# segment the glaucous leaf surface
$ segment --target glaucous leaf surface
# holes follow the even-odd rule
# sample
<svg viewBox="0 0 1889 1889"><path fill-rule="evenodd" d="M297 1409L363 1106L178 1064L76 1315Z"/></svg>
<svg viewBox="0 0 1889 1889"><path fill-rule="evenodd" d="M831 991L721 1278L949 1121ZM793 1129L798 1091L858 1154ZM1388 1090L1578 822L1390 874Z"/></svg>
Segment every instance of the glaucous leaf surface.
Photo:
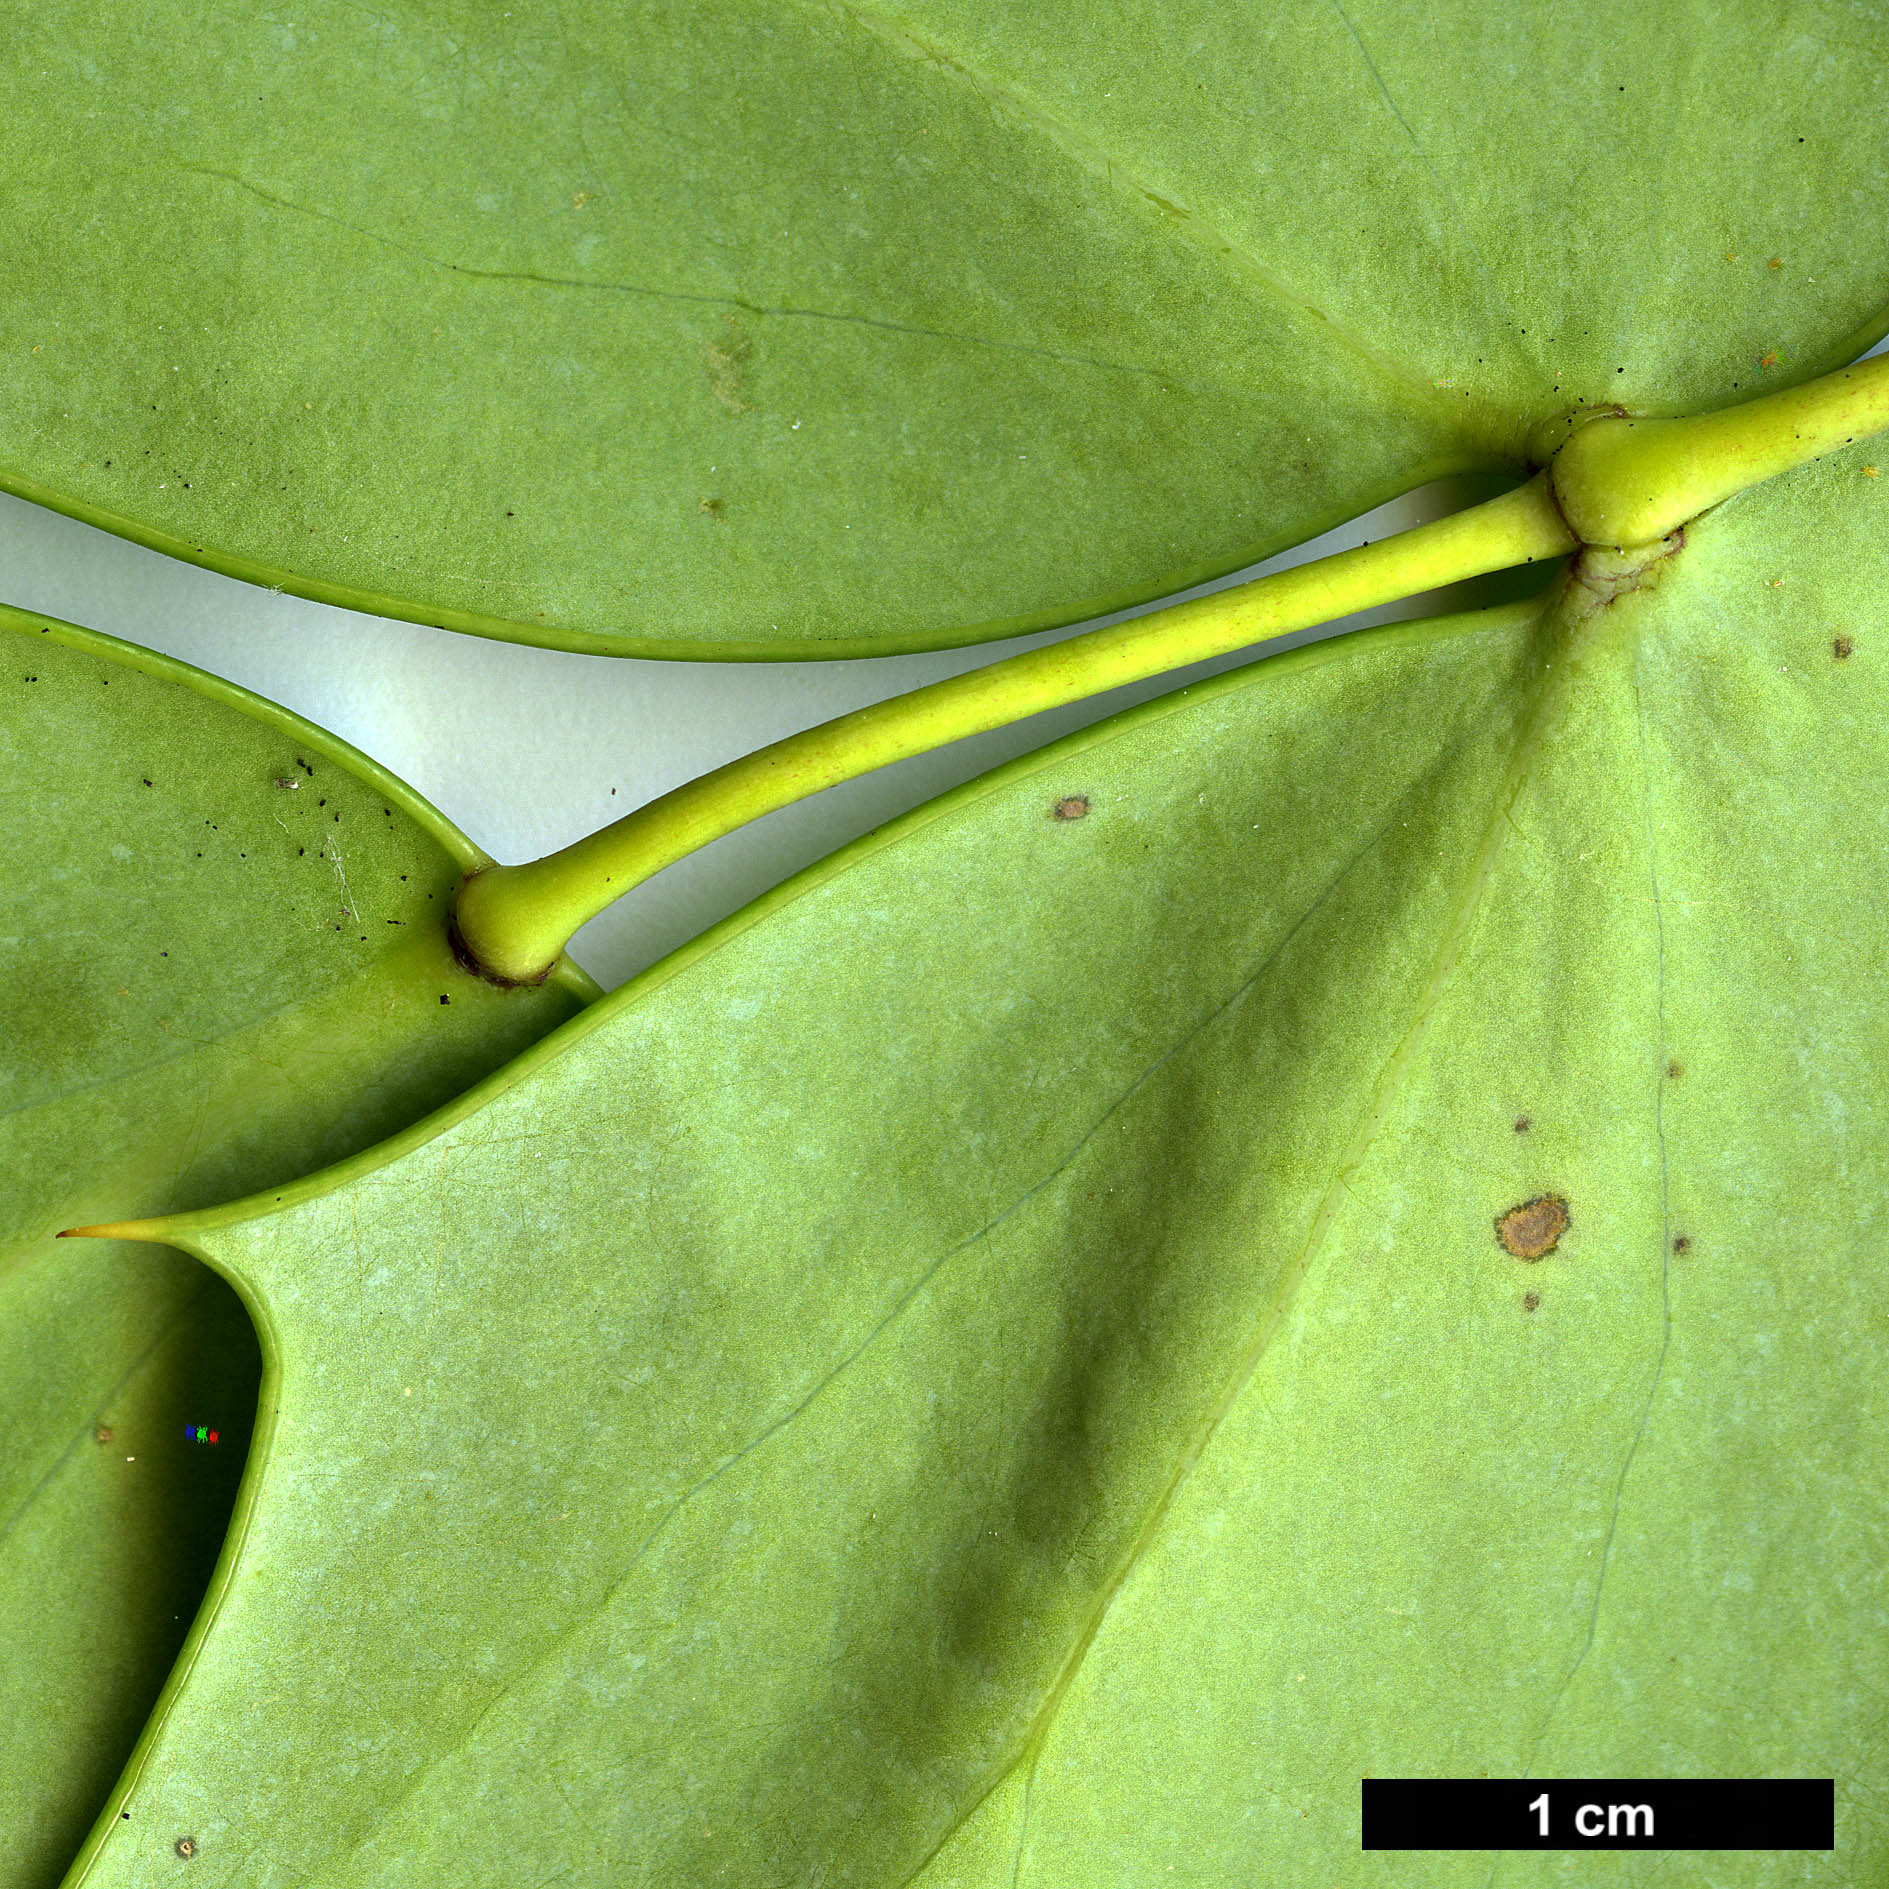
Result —
<svg viewBox="0 0 1889 1889"><path fill-rule="evenodd" d="M109 638L8 610L0 618L0 809L8 837L0 893L0 1384L6 1388L0 1500L0 1883L16 1889L57 1883L97 1813L159 1691L219 1552L251 1433L261 1358L250 1322L229 1287L185 1256L145 1245L52 1241L57 1230L130 1198L181 1208L298 1174L379 1140L469 1085L577 1010L586 984L567 972L537 991L502 993L459 970L446 946L443 913L459 875L484 858L420 799L342 744L241 690ZM185 1442L185 1424L217 1432L217 1444Z"/></svg>
<svg viewBox="0 0 1889 1889"><path fill-rule="evenodd" d="M1069 5L917 0L888 8L745 0L479 8L324 0L253 17L186 0L115 10L59 0L24 13L7 39L0 161L13 209L0 232L0 485L221 570L376 611L565 647L676 655L840 655L935 646L1076 619L1242 565L1446 471L1519 468L1579 403L1690 410L1839 364L1889 323L1889 280L1867 232L1889 217L1889 21L1877 0L1780 6L1737 0L1491 9L1470 0Z"/></svg>
<svg viewBox="0 0 1889 1889"><path fill-rule="evenodd" d="M1889 831L1889 499L1855 450L1730 501L1610 603L1597 588L1303 649L1139 709L920 810L670 959L435 1118L325 1176L160 1228L229 1274L264 1332L269 1392L227 1583L75 1883L169 1883L184 1834L201 1884L1033 1885L1563 1882L1553 1855L1360 1856L1357 1779L1367 1774L1836 1776L1839 1844L1815 1880L1874 1884L1884 1871L1882 1701L1889 1680L1882 1276L1889 1044L1878 939ZM1714 1857L1714 1885L1808 1881L1800 1856ZM1583 1882L1644 1882L1643 1858L1590 1854Z"/></svg>

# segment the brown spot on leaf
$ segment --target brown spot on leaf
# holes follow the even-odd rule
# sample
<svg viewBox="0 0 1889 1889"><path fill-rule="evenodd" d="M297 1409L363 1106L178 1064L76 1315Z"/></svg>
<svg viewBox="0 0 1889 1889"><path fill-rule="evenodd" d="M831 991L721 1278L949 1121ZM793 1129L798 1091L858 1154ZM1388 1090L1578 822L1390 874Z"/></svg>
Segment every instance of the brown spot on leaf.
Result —
<svg viewBox="0 0 1889 1889"><path fill-rule="evenodd" d="M110 1425L100 1424L94 1431L94 1441L101 1445L109 1444L113 1440L114 1432Z"/></svg>
<svg viewBox="0 0 1889 1889"><path fill-rule="evenodd" d="M1091 810L1091 804L1087 795L1070 795L1057 799L1052 806L1052 818L1061 821L1077 820L1087 816Z"/></svg>
<svg viewBox="0 0 1889 1889"><path fill-rule="evenodd" d="M1832 651L1834 659L1841 661L1846 660L1854 653L1854 644L1852 638L1846 635L1839 635L1833 640Z"/></svg>
<svg viewBox="0 0 1889 1889"><path fill-rule="evenodd" d="M1668 1062L1665 1073L1668 1079L1675 1080L1680 1079L1686 1073L1683 1063L1675 1059Z"/></svg>
<svg viewBox="0 0 1889 1889"><path fill-rule="evenodd" d="M1504 1250L1517 1259L1536 1261L1552 1252L1570 1224L1568 1203L1559 1195L1545 1194L1530 1199L1510 1209L1495 1221L1497 1237Z"/></svg>
<svg viewBox="0 0 1889 1889"><path fill-rule="evenodd" d="M188 1860L196 1855L198 1846L194 1837L186 1835L178 1838L174 1846L176 1854L181 1858Z"/></svg>
<svg viewBox="0 0 1889 1889"><path fill-rule="evenodd" d="M1540 1304L1540 1293L1530 1291L1524 1295L1522 1302L1524 1311L1532 1313L1537 1310Z"/></svg>
<svg viewBox="0 0 1889 1889"><path fill-rule="evenodd" d="M1531 1118L1527 1115L1521 1115L1516 1118L1513 1125L1514 1133L1521 1134L1529 1132L1532 1126Z"/></svg>
<svg viewBox="0 0 1889 1889"><path fill-rule="evenodd" d="M699 501L698 512L715 520L721 520L725 513L724 501L717 497L704 497Z"/></svg>
<svg viewBox="0 0 1889 1889"><path fill-rule="evenodd" d="M1683 1233L1675 1235L1672 1241L1672 1250L1675 1255L1683 1255L1688 1252L1691 1244L1689 1236Z"/></svg>

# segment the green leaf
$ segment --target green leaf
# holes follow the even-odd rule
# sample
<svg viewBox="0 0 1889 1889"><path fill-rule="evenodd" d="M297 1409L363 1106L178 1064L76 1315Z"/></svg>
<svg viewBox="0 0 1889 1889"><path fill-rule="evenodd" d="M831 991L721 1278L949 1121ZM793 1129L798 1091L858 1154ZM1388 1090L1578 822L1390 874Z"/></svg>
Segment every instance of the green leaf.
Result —
<svg viewBox="0 0 1889 1889"><path fill-rule="evenodd" d="M1889 325L1889 290L1867 232L1889 217L1889 125L1878 7L1596 4L1573 10L1384 4L1079 9L943 0L888 11L785 0L473 10L328 0L248 21L183 3L105 11L64 0L23 17L8 43L4 161L14 210L0 231L0 485L180 555L314 597L500 636L624 654L781 656L913 650L1070 621L1237 567L1446 471L1519 468L1578 404L1688 411L1838 364Z"/></svg>
<svg viewBox="0 0 1889 1889"><path fill-rule="evenodd" d="M217 1558L250 1437L261 1359L250 1323L230 1289L183 1255L119 1243L52 1242L56 1230L141 1201L154 1212L205 1203L296 1175L377 1141L456 1093L573 1013L586 985L567 971L541 990L502 993L457 969L441 917L459 875L485 858L413 794L342 744L239 689L101 635L0 611L0 816L8 836L0 910L0 1376L6 1388L7 1447L0 1454L0 1883L56 1883L100 1807L156 1698ZM184 1441L185 1424L217 1431L216 1445Z"/></svg>
<svg viewBox="0 0 1889 1889"><path fill-rule="evenodd" d="M1853 450L1739 497L1693 525L1672 557L1530 603L1311 646L1141 708L929 806L718 929L390 1146L278 1194L157 1226L229 1274L265 1332L271 1423L243 1498L243 1551L84 1871L87 1889L162 1880L186 1834L201 1882L1046 1885L1563 1881L1558 1858L1358 1859L1360 1774L1836 1776L1839 1882L1878 1881L1889 1855L1879 1807L1885 1654L1881 1204L1889 1194L1889 1026L1876 943L1889 827L1889 500ZM1800 1858L1717 1857L1715 1884L1804 1881ZM1637 1859L1591 1857L1583 1881L1644 1881Z"/></svg>

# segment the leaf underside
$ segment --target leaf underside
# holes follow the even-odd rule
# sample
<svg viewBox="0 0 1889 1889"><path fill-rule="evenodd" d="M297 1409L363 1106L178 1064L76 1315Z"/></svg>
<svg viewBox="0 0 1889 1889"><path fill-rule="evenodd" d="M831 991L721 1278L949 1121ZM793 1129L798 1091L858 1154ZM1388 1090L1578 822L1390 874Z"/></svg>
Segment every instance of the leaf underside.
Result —
<svg viewBox="0 0 1889 1889"><path fill-rule="evenodd" d="M0 767L13 870L0 886L1 1236L0 1632L37 1656L0 1665L0 1884L51 1884L105 1801L72 1882L203 1880L219 1883L1085 1884L1559 1881L1542 1860L1359 1858L1359 1774L1835 1775L1836 1853L1715 1858L1712 1883L1880 1880L1884 1634L1881 1223L1884 500L1856 453L1730 502L1607 609L1584 589L1296 654L1136 712L941 801L776 894L535 1050L584 992L495 993L450 963L439 915L473 849L370 764L250 697L86 633L10 617ZM1531 464L1580 406L1696 411L1833 367L1883 331L1889 123L1880 5L1113 9L762 4L464 13L326 1L293 17L40 7L8 37L0 485L242 577L461 629L622 654L845 655L959 642L1086 616L1242 564L1438 473ZM279 1187L177 1234L233 1284L159 1249L46 1243L61 1224L178 1210ZM306 1183L459 1092L527 1052L427 1128ZM209 1577L209 1601L117 1787L111 1784ZM254 1409L256 1446L218 1573L207 1575ZM182 1443L183 1420L222 1408L218 1455ZM1583 1881L1641 1881L1628 1858L1583 1857Z"/></svg>
<svg viewBox="0 0 1889 1889"><path fill-rule="evenodd" d="M534 993L500 993L457 969L439 917L459 875L482 857L411 794L340 744L240 690L104 637L7 610L0 615L0 820L9 836L0 900L0 1377L7 1388L6 1447L0 1461L0 1813L0 1884L26 1889L58 1882L131 1750L192 1620L222 1542L251 1435L261 1364L256 1335L230 1288L181 1254L123 1243L53 1242L59 1228L128 1212L177 1210L289 1178L378 1141L464 1088L573 1013L581 998L567 977ZM216 1445L185 1442L185 1425L217 1431Z"/></svg>
<svg viewBox="0 0 1889 1889"><path fill-rule="evenodd" d="M309 1183L172 1229L235 1281L277 1343L241 1552L184 1686L152 1729L83 1882L166 1881L183 1831L205 1884L501 1883L1060 1885L1563 1881L1554 1857L1359 1856L1359 1775L1835 1775L1837 1852L1715 1857L1714 1884L1878 1881L1885 1648L1881 1203L1889 1194L1880 876L1889 841L1885 499L1854 451L1728 502L1640 587L1603 608L1589 590L1299 650L1133 712L919 811L653 970L427 1126ZM1641 1882L1637 1858L1592 1854L1583 1882Z"/></svg>
<svg viewBox="0 0 1889 1889"><path fill-rule="evenodd" d="M0 230L0 485L222 570L371 610L562 647L667 655L847 655L957 643L1077 619L1237 567L1445 472L1521 467L1536 428L1586 403L1690 411L1837 365L1889 323L1889 296L1868 231L1889 217L1889 119L1880 6L1601 3L1575 10L1396 3L1019 8L1012 0L924 0L892 9L763 0L476 10L325 0L254 20L184 3L106 11L65 0L33 9L8 37L1 149L14 210Z"/></svg>

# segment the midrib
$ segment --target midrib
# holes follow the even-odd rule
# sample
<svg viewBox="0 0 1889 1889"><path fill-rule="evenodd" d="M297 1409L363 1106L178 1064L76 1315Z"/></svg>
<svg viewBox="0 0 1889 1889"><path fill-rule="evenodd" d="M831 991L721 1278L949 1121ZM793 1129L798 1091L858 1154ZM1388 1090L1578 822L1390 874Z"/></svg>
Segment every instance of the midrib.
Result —
<svg viewBox="0 0 1889 1889"><path fill-rule="evenodd" d="M1189 1440L1128 1549L1100 1591L1079 1634L1015 1753L994 1773L962 1815L903 1881L907 1888L918 1881L946 1844L1019 1767L1034 1767L1060 1709L1122 1590L1159 1536L1184 1487L1251 1380L1290 1310L1348 1194L1348 1186L1390 1115L1406 1077L1427 1040L1436 1011L1452 982L1513 825L1513 809L1528 783L1543 742L1565 708L1574 668L1570 647L1592 616L1586 612L1561 635L1543 638L1548 650L1529 708L1518 722L1507 770L1409 1025L1382 1067L1368 1103L1332 1171L1298 1252L1284 1269L1272 1297L1240 1351L1223 1390ZM1562 620L1558 601L1544 612L1544 626ZM1021 1866L1024 1830L1019 1827L1016 1861Z"/></svg>
<svg viewBox="0 0 1889 1889"><path fill-rule="evenodd" d="M1452 437L1462 437L1464 413L1427 379L1375 348L1367 339L1272 270L1250 250L1178 199L1171 185L1157 188L1121 159L1026 90L984 72L956 52L926 40L893 15L837 0L782 0L806 12L842 16L905 58L922 61L970 86L987 103L996 98L1091 175L1143 201L1170 235L1206 252L1278 302L1321 323L1349 356L1447 420Z"/></svg>

